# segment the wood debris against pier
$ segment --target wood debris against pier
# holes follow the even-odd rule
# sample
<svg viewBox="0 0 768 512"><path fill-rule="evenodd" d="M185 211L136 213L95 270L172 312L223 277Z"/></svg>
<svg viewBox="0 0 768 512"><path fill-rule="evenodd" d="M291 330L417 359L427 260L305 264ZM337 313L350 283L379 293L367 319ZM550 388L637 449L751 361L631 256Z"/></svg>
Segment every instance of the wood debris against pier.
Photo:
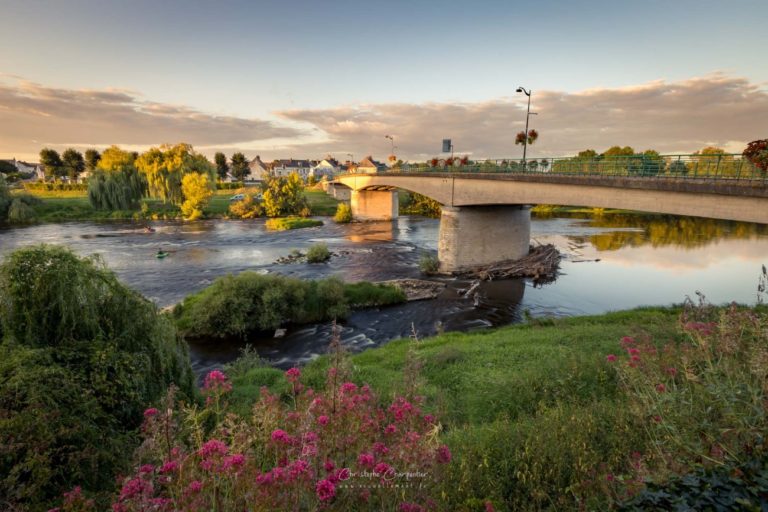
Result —
<svg viewBox="0 0 768 512"><path fill-rule="evenodd" d="M531 246L529 253L519 260L499 262L489 266L481 267L454 272L454 275L482 280L493 280L526 277L533 278L536 283L550 282L556 278L561 258L561 254L553 244L544 244L546 245Z"/></svg>

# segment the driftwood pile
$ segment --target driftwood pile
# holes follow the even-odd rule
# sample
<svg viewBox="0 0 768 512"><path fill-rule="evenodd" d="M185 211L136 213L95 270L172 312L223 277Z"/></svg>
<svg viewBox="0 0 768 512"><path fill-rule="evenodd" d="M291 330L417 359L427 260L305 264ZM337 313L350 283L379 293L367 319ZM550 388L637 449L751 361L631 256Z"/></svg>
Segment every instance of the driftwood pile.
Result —
<svg viewBox="0 0 768 512"><path fill-rule="evenodd" d="M497 263L484 267L469 269L453 273L459 276L477 279L482 281L525 277L533 279L535 283L544 283L552 281L557 277L561 255L553 244L544 244L546 245L531 246L528 255L516 260Z"/></svg>

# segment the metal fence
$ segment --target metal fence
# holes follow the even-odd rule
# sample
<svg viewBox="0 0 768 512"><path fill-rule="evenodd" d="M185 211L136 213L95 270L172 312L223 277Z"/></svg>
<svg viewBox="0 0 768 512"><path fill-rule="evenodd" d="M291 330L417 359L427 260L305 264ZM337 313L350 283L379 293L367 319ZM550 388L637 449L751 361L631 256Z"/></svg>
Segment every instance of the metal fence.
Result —
<svg viewBox="0 0 768 512"><path fill-rule="evenodd" d="M768 186L768 178L765 171L758 168L748 160L737 154L719 154L709 155L693 154L691 155L643 155L596 157L592 158L566 157L519 160L511 159L500 159L473 161L458 158L432 161L421 163L408 163L379 172L394 173L451 172L449 173L502 173L599 176L604 177L634 177L650 179L698 180L747 181Z"/></svg>

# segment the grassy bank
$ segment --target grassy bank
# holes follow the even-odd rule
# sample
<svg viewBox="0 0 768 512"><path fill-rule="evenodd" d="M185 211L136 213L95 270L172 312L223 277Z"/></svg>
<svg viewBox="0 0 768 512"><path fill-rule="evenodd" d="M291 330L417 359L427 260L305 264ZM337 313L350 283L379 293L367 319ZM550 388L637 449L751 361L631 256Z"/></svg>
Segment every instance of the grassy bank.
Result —
<svg viewBox="0 0 768 512"><path fill-rule="evenodd" d="M606 509L633 496L652 501L659 495L642 493L645 478L665 483L676 474L701 473L700 468L720 468L737 461L760 460L766 416L759 405L765 370L754 364L765 356L760 344L764 332L751 311L711 310L708 322L679 322L682 308L646 308L597 316L538 322L468 334L450 333L416 342L402 339L351 357L349 368L352 381L375 388L384 402L407 391L408 383L415 383L417 392L426 397L425 408L442 420L441 440L449 445L455 456L444 490L445 510L481 510L488 501L498 510L546 510ZM286 384L282 372L268 367L241 365L232 369L235 406L245 415L262 385L286 394ZM302 370L303 381L321 390L331 361L323 356ZM764 492L736 481L724 485L735 493ZM751 397L742 403L734 398L740 389ZM419 372L408 372L403 369L419 367ZM685 378L677 372L685 366Z"/></svg>
<svg viewBox="0 0 768 512"><path fill-rule="evenodd" d="M51 223L73 221L128 220L134 219L139 220L179 219L183 217L179 208L155 199L142 199L142 210L99 211L92 207L86 194L80 191L40 191L26 192L18 191L17 193L29 194L40 199L39 203L33 206L37 222ZM305 194L313 216L331 216L335 213L338 201L321 191L307 190ZM210 218L227 218L231 197L241 190L217 190L206 209L206 216ZM255 188L248 188L246 192L253 192Z"/></svg>

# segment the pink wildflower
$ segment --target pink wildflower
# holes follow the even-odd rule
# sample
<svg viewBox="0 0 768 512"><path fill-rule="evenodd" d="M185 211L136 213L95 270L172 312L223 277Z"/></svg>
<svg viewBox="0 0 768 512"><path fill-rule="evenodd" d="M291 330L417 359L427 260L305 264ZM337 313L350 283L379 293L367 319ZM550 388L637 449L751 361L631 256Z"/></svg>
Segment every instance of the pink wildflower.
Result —
<svg viewBox="0 0 768 512"><path fill-rule="evenodd" d="M211 392L219 391L224 392L232 391L232 386L227 377L224 373L218 370L213 370L206 375L203 387L204 391Z"/></svg>
<svg viewBox="0 0 768 512"><path fill-rule="evenodd" d="M666 373L673 377L676 376L677 372L677 369L673 367L670 367L666 369Z"/></svg>
<svg viewBox="0 0 768 512"><path fill-rule="evenodd" d="M192 493L196 493L200 491L202 489L203 485L200 481L196 480L193 480L189 485L187 488L188 492Z"/></svg>
<svg viewBox="0 0 768 512"><path fill-rule="evenodd" d="M322 415L317 418L318 423L322 425L327 425L329 421L329 417L325 415Z"/></svg>
<svg viewBox="0 0 768 512"><path fill-rule="evenodd" d="M341 388L342 392L346 393L350 393L353 392L357 390L357 386L353 383L349 382L346 382L342 384Z"/></svg>
<svg viewBox="0 0 768 512"><path fill-rule="evenodd" d="M452 455L447 445L441 445L437 450L437 460L439 463L446 464L451 461Z"/></svg>
<svg viewBox="0 0 768 512"><path fill-rule="evenodd" d="M385 455L389 453L389 449L384 444L380 442L375 442L372 447L374 452L381 455Z"/></svg>
<svg viewBox="0 0 768 512"><path fill-rule="evenodd" d="M335 497L336 491L335 486L330 480L324 479L319 481L316 485L316 493L318 497L321 501L328 501Z"/></svg>
<svg viewBox="0 0 768 512"><path fill-rule="evenodd" d="M367 467L372 467L374 463L374 459L375 460L373 455L369 453L361 453L358 457L358 463L360 466Z"/></svg>
<svg viewBox="0 0 768 512"><path fill-rule="evenodd" d="M153 417L157 415L159 413L158 409L154 408L149 408L144 411L144 417L147 418Z"/></svg>
<svg viewBox="0 0 768 512"><path fill-rule="evenodd" d="M271 437L272 440L277 442L278 441L288 444L292 442L291 436L281 429L277 429L272 432Z"/></svg>
<svg viewBox="0 0 768 512"><path fill-rule="evenodd" d="M374 472L378 474L383 477L387 475L392 469L392 468L389 464L382 462L379 463L374 466Z"/></svg>
<svg viewBox="0 0 768 512"><path fill-rule="evenodd" d="M398 512L422 512L425 510L421 506L415 503L404 502L399 505Z"/></svg>
<svg viewBox="0 0 768 512"><path fill-rule="evenodd" d="M613 354L610 354L606 356L606 360L609 362L614 362L617 360L617 356Z"/></svg>
<svg viewBox="0 0 768 512"><path fill-rule="evenodd" d="M485 512L495 512L495 510L491 501L486 501L484 505L485 509Z"/></svg>
<svg viewBox="0 0 768 512"><path fill-rule="evenodd" d="M228 446L223 442L215 439L207 441L199 451L199 455L206 457L216 454L226 455L228 451Z"/></svg>
<svg viewBox="0 0 768 512"><path fill-rule="evenodd" d="M222 465L222 469L226 471L227 470L241 467L245 462L245 456L242 454L234 454L225 458Z"/></svg>
<svg viewBox="0 0 768 512"><path fill-rule="evenodd" d="M175 461L166 461L162 466L159 471L161 474L170 473L176 471L178 468L178 463Z"/></svg>
<svg viewBox="0 0 768 512"><path fill-rule="evenodd" d="M146 473L152 473L155 469L153 465L149 464L144 464L146 465L142 465L139 469L139 473L145 474Z"/></svg>
<svg viewBox="0 0 768 512"><path fill-rule="evenodd" d="M324 464L324 468L326 472L330 472L334 470L335 469L335 465L333 461L329 460L326 460Z"/></svg>
<svg viewBox="0 0 768 512"><path fill-rule="evenodd" d="M301 372L299 368L294 367L286 371L285 374L289 382L297 382L301 375Z"/></svg>
<svg viewBox="0 0 768 512"><path fill-rule="evenodd" d="M656 390L657 392L662 393L666 391L666 386L662 383L660 383L656 385Z"/></svg>
<svg viewBox="0 0 768 512"><path fill-rule="evenodd" d="M396 432L397 431L397 427L393 424L389 424L384 430L384 433L387 434L391 434Z"/></svg>

